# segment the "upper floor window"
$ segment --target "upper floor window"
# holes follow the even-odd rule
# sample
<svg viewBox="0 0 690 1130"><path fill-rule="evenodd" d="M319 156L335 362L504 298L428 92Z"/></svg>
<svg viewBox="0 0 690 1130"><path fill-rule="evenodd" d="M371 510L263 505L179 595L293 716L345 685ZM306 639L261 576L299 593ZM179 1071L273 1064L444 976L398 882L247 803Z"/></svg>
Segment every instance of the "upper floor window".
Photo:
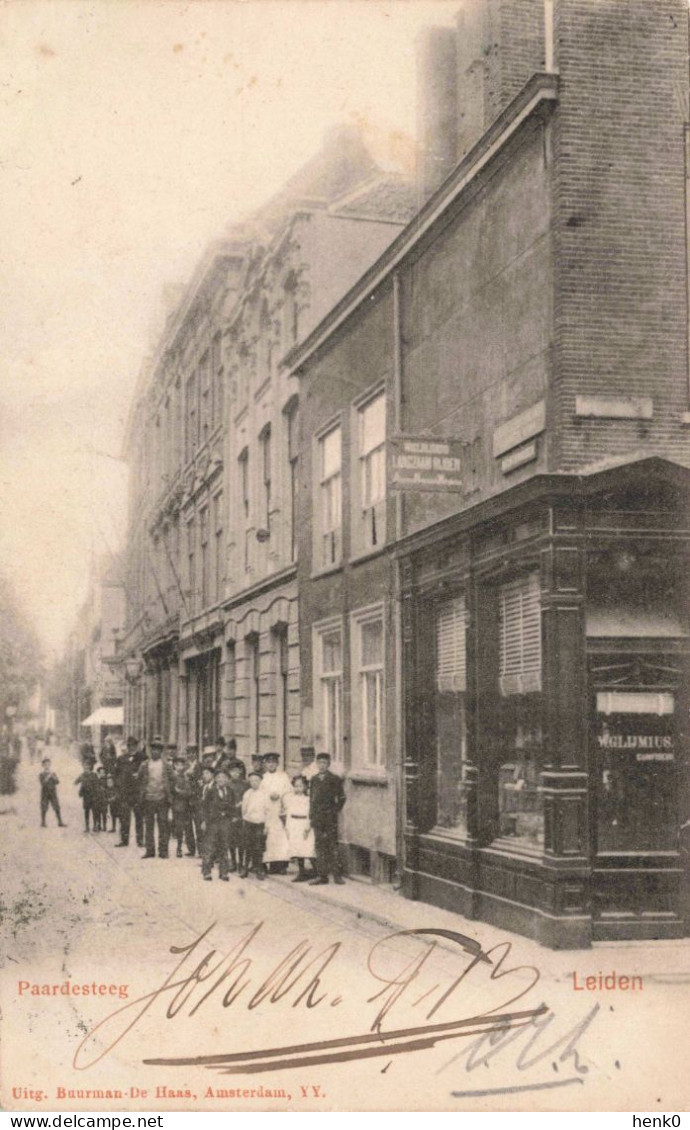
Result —
<svg viewBox="0 0 690 1130"><path fill-rule="evenodd" d="M297 556L297 536L298 470L298 403L296 398L290 405L286 413L287 437L288 474L289 538L289 544L290 562L295 561Z"/></svg>
<svg viewBox="0 0 690 1130"><path fill-rule="evenodd" d="M225 562L224 557L222 491L214 496L213 501L214 538L215 546L214 556L215 560L214 571L214 598L217 602L223 597L224 569Z"/></svg>
<svg viewBox="0 0 690 1130"><path fill-rule="evenodd" d="M197 400L198 394L196 374L192 374L187 381L186 385L185 406L185 460L189 461L193 456L198 443L198 407Z"/></svg>
<svg viewBox="0 0 690 1130"><path fill-rule="evenodd" d="M212 412L212 387L210 369L210 358L207 351L200 364L201 417L201 435L200 440L202 444L207 441L213 427Z"/></svg>
<svg viewBox="0 0 690 1130"><path fill-rule="evenodd" d="M341 492L342 480L341 470L342 458L342 432L339 424L319 439L318 444L320 505L320 530L321 540L318 566L325 568L340 561L342 550L342 496Z"/></svg>
<svg viewBox="0 0 690 1130"><path fill-rule="evenodd" d="M222 423L224 410L224 372L222 356L222 342L220 333L213 338L211 353L211 361L212 379L214 387L213 398L213 424Z"/></svg>
<svg viewBox="0 0 690 1130"><path fill-rule="evenodd" d="M249 518L250 500L249 467L249 449L245 447L238 457L238 464L242 514L245 520Z"/></svg>
<svg viewBox="0 0 690 1130"><path fill-rule="evenodd" d="M299 335L299 313L297 299L297 280L294 272L290 272L285 281L284 286L283 325L283 346L286 351L297 342Z"/></svg>
<svg viewBox="0 0 690 1130"><path fill-rule="evenodd" d="M358 478L358 490L353 488L352 520L353 553L361 553L385 543L385 518L386 476L385 453L386 423L386 394L382 391L356 409L357 446L356 455L353 454L353 474Z"/></svg>
<svg viewBox="0 0 690 1130"><path fill-rule="evenodd" d="M208 507L203 507L200 512L200 542L201 564L201 607L206 608L209 603L210 597L210 565L209 542L209 516Z"/></svg>
<svg viewBox="0 0 690 1130"><path fill-rule="evenodd" d="M263 491L264 495L263 504L263 512L261 519L266 529L270 531L271 493L271 430L270 425L266 425L260 433L260 449Z"/></svg>

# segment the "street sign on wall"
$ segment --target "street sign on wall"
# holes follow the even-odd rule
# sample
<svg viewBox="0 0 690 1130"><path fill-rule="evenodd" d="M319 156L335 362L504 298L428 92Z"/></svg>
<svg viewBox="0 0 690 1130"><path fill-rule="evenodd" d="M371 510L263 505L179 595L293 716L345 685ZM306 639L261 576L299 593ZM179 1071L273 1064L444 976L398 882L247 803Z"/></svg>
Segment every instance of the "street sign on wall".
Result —
<svg viewBox="0 0 690 1130"><path fill-rule="evenodd" d="M400 436L390 438L387 442L388 486L393 490L422 491L458 491L463 489L463 451L467 445L459 440L432 437L428 436Z"/></svg>

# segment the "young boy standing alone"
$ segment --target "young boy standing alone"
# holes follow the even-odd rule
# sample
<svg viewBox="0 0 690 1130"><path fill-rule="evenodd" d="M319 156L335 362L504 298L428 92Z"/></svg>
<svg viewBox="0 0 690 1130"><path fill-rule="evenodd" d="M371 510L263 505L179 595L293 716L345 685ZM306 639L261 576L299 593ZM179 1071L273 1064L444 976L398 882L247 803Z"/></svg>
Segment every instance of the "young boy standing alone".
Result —
<svg viewBox="0 0 690 1130"><path fill-rule="evenodd" d="M51 760L45 757L42 761L42 771L39 775L40 789L40 800L41 826L45 827L48 808L52 807L57 817L58 824L61 828L66 826L62 820L59 802L57 795L57 788L59 780L56 774L51 771Z"/></svg>

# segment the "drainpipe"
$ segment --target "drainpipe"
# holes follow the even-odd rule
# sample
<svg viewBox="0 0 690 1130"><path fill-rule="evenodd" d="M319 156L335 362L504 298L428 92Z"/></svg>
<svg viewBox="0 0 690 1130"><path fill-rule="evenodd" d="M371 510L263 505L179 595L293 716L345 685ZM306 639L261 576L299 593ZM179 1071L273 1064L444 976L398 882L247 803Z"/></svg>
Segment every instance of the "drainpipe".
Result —
<svg viewBox="0 0 690 1130"><path fill-rule="evenodd" d="M402 601L400 565L397 561L395 568L393 613L394 617L394 671L395 693L395 720L394 735L396 758L396 839L397 881L401 883L405 860L405 850L404 835L406 800L405 794L404 723L402 643ZM393 275L393 400L392 422L395 435L400 435L402 428L402 330L400 278L397 270ZM404 497L401 491L395 491L395 518L394 541L398 541L403 534L404 511Z"/></svg>

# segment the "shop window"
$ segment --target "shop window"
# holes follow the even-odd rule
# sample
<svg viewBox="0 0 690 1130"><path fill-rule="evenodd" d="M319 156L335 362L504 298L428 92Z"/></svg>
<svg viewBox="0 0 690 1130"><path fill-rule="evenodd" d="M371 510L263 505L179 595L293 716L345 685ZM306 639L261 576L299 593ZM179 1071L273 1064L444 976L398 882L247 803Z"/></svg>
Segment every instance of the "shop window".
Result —
<svg viewBox="0 0 690 1130"><path fill-rule="evenodd" d="M320 529L320 542L317 560L319 568L328 568L340 562L342 549L341 454L342 450L341 427L336 426L318 440L320 506L319 507Z"/></svg>
<svg viewBox="0 0 690 1130"><path fill-rule="evenodd" d="M499 591L499 640L500 736L502 757L498 775L499 810L499 834L534 850L543 846L544 834L543 804L539 778L542 760L542 661L539 574L535 572L501 587Z"/></svg>
<svg viewBox="0 0 690 1130"><path fill-rule="evenodd" d="M316 731L315 735L318 746L317 752L325 751L331 754L333 762L342 764L343 756L342 751L343 649L342 626L338 623L316 628L314 636L314 696Z"/></svg>
<svg viewBox="0 0 690 1130"><path fill-rule="evenodd" d="M437 827L445 831L462 834L466 831L467 817L466 778L467 740L466 715L466 656L467 614L464 596L460 596L439 605L436 619L436 711L437 773Z"/></svg>
<svg viewBox="0 0 690 1130"><path fill-rule="evenodd" d="M354 614L352 618L352 697L353 741L352 756L355 763L363 768L376 769L382 767L385 761L384 742L383 688L384 682L384 635L382 610L378 608Z"/></svg>

